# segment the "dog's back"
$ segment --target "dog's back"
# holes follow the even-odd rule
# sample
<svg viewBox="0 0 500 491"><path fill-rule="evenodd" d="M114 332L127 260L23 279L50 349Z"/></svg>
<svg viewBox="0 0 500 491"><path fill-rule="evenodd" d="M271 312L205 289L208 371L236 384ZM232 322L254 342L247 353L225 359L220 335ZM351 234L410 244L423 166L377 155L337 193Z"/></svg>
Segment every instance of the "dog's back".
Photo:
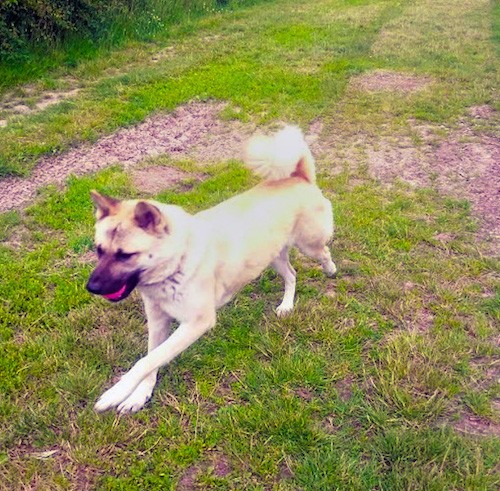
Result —
<svg viewBox="0 0 500 491"><path fill-rule="evenodd" d="M325 198L315 183L314 159L300 129L288 126L273 136L257 135L249 141L246 151L246 165L265 179L261 183L247 191L231 198L210 209L198 213L195 218L208 244L215 249L214 257L218 258L216 268L216 277L224 280L227 289L231 294L256 277L285 250L295 245L305 253L318 259L332 270L328 253L326 258L325 245L333 235L333 221L331 203Z"/></svg>
<svg viewBox="0 0 500 491"><path fill-rule="evenodd" d="M250 240L250 236L258 235L261 243L275 239L280 241L281 235L291 236L298 218L309 210L328 209L331 217L331 207L329 201L325 199L315 183L315 163L312 155L300 129L293 126L287 126L272 136L259 134L252 137L247 144L245 154L245 164L258 175L264 178L258 185L219 204L195 215L214 230L224 230L224 235L237 235L242 240Z"/></svg>

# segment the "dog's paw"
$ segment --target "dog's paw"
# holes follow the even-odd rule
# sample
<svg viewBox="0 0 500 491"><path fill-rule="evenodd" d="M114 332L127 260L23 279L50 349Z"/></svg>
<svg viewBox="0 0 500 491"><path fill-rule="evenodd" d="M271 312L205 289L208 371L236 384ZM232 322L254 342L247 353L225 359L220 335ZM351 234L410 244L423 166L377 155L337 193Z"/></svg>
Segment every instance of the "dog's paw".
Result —
<svg viewBox="0 0 500 491"><path fill-rule="evenodd" d="M293 305L285 304L281 303L276 309L276 313L278 317L284 317L292 313L293 309Z"/></svg>
<svg viewBox="0 0 500 491"><path fill-rule="evenodd" d="M325 275L332 278L336 276L337 272L337 268L334 262L332 261L331 261L323 267L323 271Z"/></svg>
<svg viewBox="0 0 500 491"><path fill-rule="evenodd" d="M129 385L123 378L111 388L102 394L102 395L96 403L94 409L98 412L102 412L112 408L116 407L126 400L134 388Z"/></svg>
<svg viewBox="0 0 500 491"><path fill-rule="evenodd" d="M134 413L142 409L151 397L153 390L153 386L148 383L141 383L128 397L120 404L119 404L117 409L120 414Z"/></svg>

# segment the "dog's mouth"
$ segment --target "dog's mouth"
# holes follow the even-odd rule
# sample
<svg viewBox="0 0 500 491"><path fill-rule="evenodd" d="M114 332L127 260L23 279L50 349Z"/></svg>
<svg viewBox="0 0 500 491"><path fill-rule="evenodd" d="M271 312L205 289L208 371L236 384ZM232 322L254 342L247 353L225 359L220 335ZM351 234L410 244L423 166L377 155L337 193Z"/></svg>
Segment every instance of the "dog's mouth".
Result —
<svg viewBox="0 0 500 491"><path fill-rule="evenodd" d="M119 290L113 293L105 294L101 295L105 298L112 301L116 301L120 300L125 297L124 296L125 291L126 293L127 288L127 284L125 283Z"/></svg>
<svg viewBox="0 0 500 491"><path fill-rule="evenodd" d="M103 293L102 296L108 300L113 302L117 302L122 300L129 296L134 289L137 285L139 281L139 274L134 274L132 277L128 278L125 282L117 291L110 293Z"/></svg>
<svg viewBox="0 0 500 491"><path fill-rule="evenodd" d="M115 282L109 287L103 286L98 280L97 282L91 278L87 285L87 288L90 292L101 296L112 302L117 302L123 300L129 296L139 282L140 276L140 272L137 272L125 280L122 284L118 283L118 286Z"/></svg>

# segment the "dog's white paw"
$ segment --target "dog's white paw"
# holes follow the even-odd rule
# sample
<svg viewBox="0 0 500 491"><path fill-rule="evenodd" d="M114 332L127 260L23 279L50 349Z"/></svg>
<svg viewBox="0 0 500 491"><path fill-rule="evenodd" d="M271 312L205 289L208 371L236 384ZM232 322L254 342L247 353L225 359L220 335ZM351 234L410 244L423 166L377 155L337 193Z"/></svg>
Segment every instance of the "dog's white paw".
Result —
<svg viewBox="0 0 500 491"><path fill-rule="evenodd" d="M276 309L276 313L278 317L284 317L290 314L293 310L293 304L285 304L281 303Z"/></svg>
<svg viewBox="0 0 500 491"><path fill-rule="evenodd" d="M334 262L332 261L330 261L330 262L325 265L324 264L323 271L327 277L333 277L335 276L337 272L337 268Z"/></svg>
<svg viewBox="0 0 500 491"><path fill-rule="evenodd" d="M134 391L131 395L120 404L119 404L117 409L119 413L123 414L130 413L134 413L140 410L148 401L151 397L153 390L154 385L148 384L150 383L142 382Z"/></svg>
<svg viewBox="0 0 500 491"><path fill-rule="evenodd" d="M96 403L94 409L99 412L102 412L115 407L119 405L127 399L133 389L126 381L125 377L124 377L111 388L102 394L102 395Z"/></svg>

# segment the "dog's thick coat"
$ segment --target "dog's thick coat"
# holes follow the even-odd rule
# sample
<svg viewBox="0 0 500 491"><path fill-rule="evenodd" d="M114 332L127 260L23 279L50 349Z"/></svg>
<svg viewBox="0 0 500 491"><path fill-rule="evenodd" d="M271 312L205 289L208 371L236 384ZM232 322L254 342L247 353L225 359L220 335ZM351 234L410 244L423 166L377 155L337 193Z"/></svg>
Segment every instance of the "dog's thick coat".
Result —
<svg viewBox="0 0 500 491"><path fill-rule="evenodd" d="M300 130L294 127L286 127L272 137L258 136L252 138L247 147L246 164L265 179L257 186L214 207L194 215L188 214L179 207L152 201L131 200L121 201L93 192L92 198L96 205L96 229L95 240L99 261L87 284L89 291L102 295L112 301L123 300L137 286L143 298L149 331L148 354L137 362L113 387L105 392L94 406L99 412L116 406L121 413L140 410L151 396L156 381L158 369L169 362L215 325L217 309L226 303L245 285L257 277L270 265L283 277L285 285L284 297L277 309L278 316L288 313L293 309L296 274L287 257L290 247L296 246L305 254L319 261L326 275L331 276L337 272L327 245L333 234L333 221L331 204L316 186L314 160ZM173 318L179 322L179 326L169 337L169 328Z"/></svg>

